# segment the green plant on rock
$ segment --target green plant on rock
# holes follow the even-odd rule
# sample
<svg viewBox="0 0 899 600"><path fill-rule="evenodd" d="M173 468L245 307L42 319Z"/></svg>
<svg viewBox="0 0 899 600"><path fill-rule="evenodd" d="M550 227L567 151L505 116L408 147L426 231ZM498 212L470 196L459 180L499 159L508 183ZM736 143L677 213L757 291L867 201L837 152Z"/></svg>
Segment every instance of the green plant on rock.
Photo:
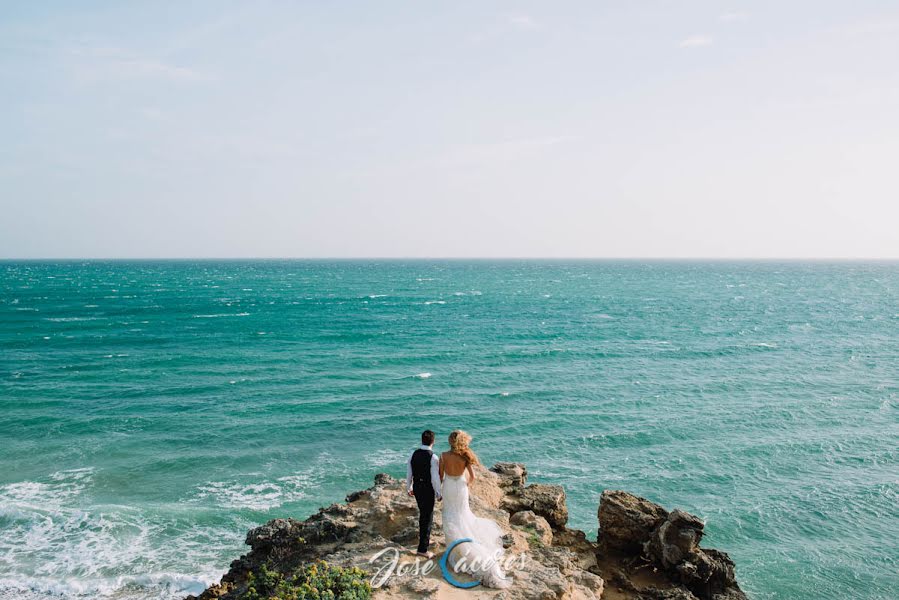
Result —
<svg viewBox="0 0 899 600"><path fill-rule="evenodd" d="M521 531L525 533L527 537L527 541L530 547L535 548L543 548L545 545L536 528L530 525L518 526Z"/></svg>
<svg viewBox="0 0 899 600"><path fill-rule="evenodd" d="M248 587L242 600L369 600L372 595L372 589L366 578L366 573L358 568L343 568L330 565L322 560L299 568L291 574L285 575L264 565L256 572L249 575L247 581Z"/></svg>

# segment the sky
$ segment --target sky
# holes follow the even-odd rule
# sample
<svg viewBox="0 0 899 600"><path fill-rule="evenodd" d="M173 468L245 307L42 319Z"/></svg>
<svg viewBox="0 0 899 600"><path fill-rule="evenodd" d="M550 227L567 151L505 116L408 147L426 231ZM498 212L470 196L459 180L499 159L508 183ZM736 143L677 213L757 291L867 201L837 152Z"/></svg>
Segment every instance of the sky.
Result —
<svg viewBox="0 0 899 600"><path fill-rule="evenodd" d="M196 2L20 2L0 0L0 258L169 257L418 257L899 258L899 4L893 0L740 1L436 2Z"/></svg>

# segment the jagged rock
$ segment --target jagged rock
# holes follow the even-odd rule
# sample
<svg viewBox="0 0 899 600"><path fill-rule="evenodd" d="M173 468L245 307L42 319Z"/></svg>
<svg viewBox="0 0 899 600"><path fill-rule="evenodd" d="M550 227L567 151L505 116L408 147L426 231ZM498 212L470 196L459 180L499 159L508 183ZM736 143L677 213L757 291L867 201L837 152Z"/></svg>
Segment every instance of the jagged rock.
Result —
<svg viewBox="0 0 899 600"><path fill-rule="evenodd" d="M528 510L545 518L552 527L559 529L564 528L568 518L568 511L566 503L566 496L562 486L542 484L530 484L516 493L508 495L504 498L502 507L512 513Z"/></svg>
<svg viewBox="0 0 899 600"><path fill-rule="evenodd" d="M490 470L501 477L500 486L505 489L519 490L525 487L527 479L527 469L522 463L503 462L495 464Z"/></svg>
<svg viewBox="0 0 899 600"><path fill-rule="evenodd" d="M196 600L214 600L223 597L231 591L231 586L227 584L214 584L206 589ZM190 600L191 596L187 599Z"/></svg>
<svg viewBox="0 0 899 600"><path fill-rule="evenodd" d="M604 592L606 574L619 590L617 597L634 600L744 600L733 578L733 564L725 553L699 548L703 524L683 511L669 513L657 505L623 492L605 493L600 510L601 533L620 548L636 548L633 553L610 558L581 531L565 528L568 516L564 490L558 486L538 484L526 485L526 468L515 463L500 463L491 472L478 466L470 492L471 509L479 516L493 519L501 527L508 561L504 566L514 582L511 588L500 591L479 587L464 592L469 600L599 600ZM229 572L200 596L201 600L242 600L247 593L249 576L263 566L288 574L305 564L321 559L336 567L359 567L373 576L394 558L404 565L430 565L430 570L407 569L389 578L374 594L373 600L398 600L452 598L457 595L434 562L421 561L412 554L417 536L417 511L414 499L407 495L403 481L379 473L372 488L347 495L347 503L327 506L305 520L275 519L248 532L246 541L252 550L232 563ZM644 548L658 571L652 573L653 587L639 588L626 574ZM442 551L442 516L439 507L435 514L432 551ZM535 534L541 543L533 543Z"/></svg>
<svg viewBox="0 0 899 600"><path fill-rule="evenodd" d="M413 578L405 583L405 588L414 593L416 598L430 598L435 597L440 588L440 584L437 580L422 578Z"/></svg>
<svg viewBox="0 0 899 600"><path fill-rule="evenodd" d="M703 533L704 524L698 517L677 509L669 514L665 520L656 527L644 545L644 552L652 558L663 568L667 569L675 567L685 560L698 549Z"/></svg>
<svg viewBox="0 0 899 600"><path fill-rule="evenodd" d="M531 511L521 511L512 515L510 522L511 524L531 530L541 544L548 545L552 544L553 538L553 532L547 520Z"/></svg>
<svg viewBox="0 0 899 600"><path fill-rule="evenodd" d="M677 587L662 589L651 587L640 592L638 596L638 600L698 600L697 597L688 590L682 587Z"/></svg>
<svg viewBox="0 0 899 600"><path fill-rule="evenodd" d="M395 478L388 474L384 473L379 473L375 475L374 482L376 486L384 486L391 485L397 482Z"/></svg>
<svg viewBox="0 0 899 600"><path fill-rule="evenodd" d="M600 541L605 547L621 551L639 553L657 526L668 516L668 512L660 506L645 499L623 491L613 491L607 490L602 493L598 510L599 532Z"/></svg>
<svg viewBox="0 0 899 600"><path fill-rule="evenodd" d="M359 491L353 492L347 495L345 499L346 502L349 503L355 502L366 496L370 495L370 490L361 490Z"/></svg>
<svg viewBox="0 0 899 600"><path fill-rule="evenodd" d="M724 600L724 598L741 599L746 597L737 585L734 572L734 564L726 553L711 549L705 550L698 546L703 534L704 523L697 517L680 510L674 510L654 530L644 546L644 552L657 566L665 571L675 580L681 582L702 600Z"/></svg>
<svg viewBox="0 0 899 600"><path fill-rule="evenodd" d="M282 546L297 543L306 523L289 518L287 519L275 519L259 527L250 530L246 537L245 542L255 553L267 550L274 546Z"/></svg>
<svg viewBox="0 0 899 600"><path fill-rule="evenodd" d="M623 569L617 568L612 568L609 573L609 583L623 591L638 591L635 585L631 580L627 573Z"/></svg>

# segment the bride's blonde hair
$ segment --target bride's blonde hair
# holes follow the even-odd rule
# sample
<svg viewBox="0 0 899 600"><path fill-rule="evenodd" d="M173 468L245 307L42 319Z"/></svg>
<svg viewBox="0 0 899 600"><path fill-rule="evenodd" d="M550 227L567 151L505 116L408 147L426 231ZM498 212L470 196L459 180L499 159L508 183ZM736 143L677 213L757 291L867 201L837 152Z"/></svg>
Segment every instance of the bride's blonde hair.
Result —
<svg viewBox="0 0 899 600"><path fill-rule="evenodd" d="M467 465L476 465L480 464L479 460L475 453L470 449L469 445L472 439L471 435L461 430L454 430L449 436L449 443L451 451L455 453L464 459Z"/></svg>

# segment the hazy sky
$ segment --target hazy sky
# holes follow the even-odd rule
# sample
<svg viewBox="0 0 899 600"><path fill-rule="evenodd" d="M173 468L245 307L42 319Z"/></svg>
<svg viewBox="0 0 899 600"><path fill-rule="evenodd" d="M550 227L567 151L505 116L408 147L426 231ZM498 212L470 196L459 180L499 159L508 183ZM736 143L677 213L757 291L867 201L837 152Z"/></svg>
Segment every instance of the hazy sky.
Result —
<svg viewBox="0 0 899 600"><path fill-rule="evenodd" d="M854 0L777 1L399 2L18 2L0 0L0 257L522 256L579 257L899 257L899 2Z"/></svg>

